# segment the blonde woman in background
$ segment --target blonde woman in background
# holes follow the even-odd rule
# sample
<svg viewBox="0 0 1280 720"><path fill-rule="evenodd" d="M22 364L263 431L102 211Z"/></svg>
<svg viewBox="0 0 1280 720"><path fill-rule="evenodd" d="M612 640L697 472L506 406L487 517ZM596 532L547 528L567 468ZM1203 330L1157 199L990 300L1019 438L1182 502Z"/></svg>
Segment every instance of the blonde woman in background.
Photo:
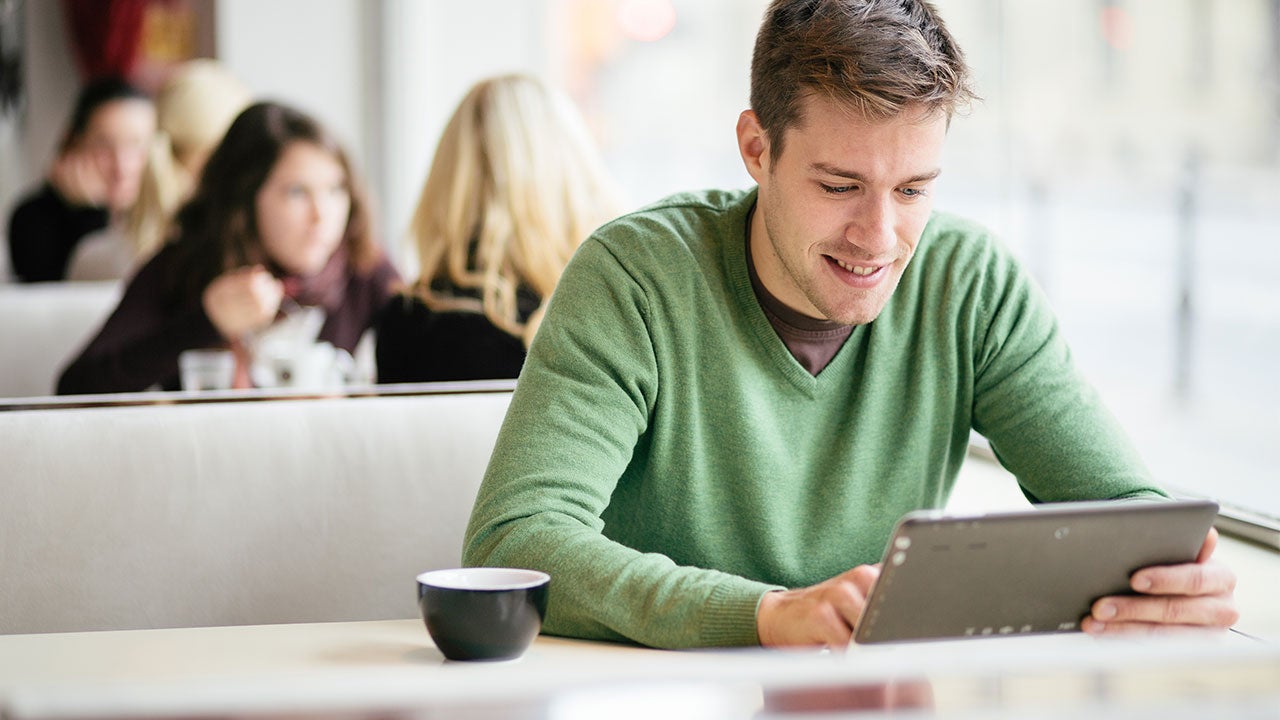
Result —
<svg viewBox="0 0 1280 720"><path fill-rule="evenodd" d="M567 98L527 75L509 75L483 80L467 93L445 128L410 227L420 260L419 281L385 308L377 326L377 364L379 383L516 378L551 293L573 252L594 229L615 215L618 207L611 181L579 115Z"/></svg>
<svg viewBox="0 0 1280 720"><path fill-rule="evenodd" d="M71 258L67 277L71 280L104 280L121 278L150 258L163 242L173 214L191 192L209 155L221 140L235 117L251 103L251 93L242 82L213 59L198 59L182 64L164 85L155 99L157 132L148 154L137 201L120 225L111 226L86 238Z"/></svg>

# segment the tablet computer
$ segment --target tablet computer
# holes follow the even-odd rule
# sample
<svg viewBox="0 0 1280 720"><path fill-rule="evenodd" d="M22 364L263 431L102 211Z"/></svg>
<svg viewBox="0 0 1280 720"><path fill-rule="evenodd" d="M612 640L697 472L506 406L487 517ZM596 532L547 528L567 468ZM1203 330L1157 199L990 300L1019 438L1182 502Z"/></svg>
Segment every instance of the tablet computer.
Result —
<svg viewBox="0 0 1280 720"><path fill-rule="evenodd" d="M1096 599L1109 595L1132 594L1128 583L1132 572L1147 566L1194 562L1218 510L1215 502L1205 500L1143 501L1051 503L1033 509L985 514L949 515L936 510L908 513L898 523L885 549L880 576L872 589L855 632L855 642L865 643L1076 631Z"/></svg>

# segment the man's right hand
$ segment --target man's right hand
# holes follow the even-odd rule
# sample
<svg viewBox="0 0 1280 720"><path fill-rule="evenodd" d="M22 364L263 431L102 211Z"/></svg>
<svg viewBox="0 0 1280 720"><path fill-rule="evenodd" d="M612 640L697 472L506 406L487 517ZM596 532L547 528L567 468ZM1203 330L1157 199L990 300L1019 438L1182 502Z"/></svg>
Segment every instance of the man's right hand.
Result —
<svg viewBox="0 0 1280 720"><path fill-rule="evenodd" d="M261 266L252 266L230 271L214 279L203 293L202 302L205 311L212 323L222 336L230 341L239 340L244 334L267 327L274 321L283 298L283 284Z"/></svg>
<svg viewBox="0 0 1280 720"><path fill-rule="evenodd" d="M823 646L844 648L849 643L868 595L880 573L879 565L861 565L816 585L796 590L768 592L762 599L757 610L757 631L762 646Z"/></svg>

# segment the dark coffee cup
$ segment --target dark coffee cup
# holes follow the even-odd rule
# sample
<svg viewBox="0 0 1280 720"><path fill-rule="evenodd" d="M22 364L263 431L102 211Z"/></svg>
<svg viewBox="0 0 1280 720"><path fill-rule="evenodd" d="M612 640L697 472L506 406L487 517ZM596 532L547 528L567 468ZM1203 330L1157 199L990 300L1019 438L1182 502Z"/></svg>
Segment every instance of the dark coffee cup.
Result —
<svg viewBox="0 0 1280 720"><path fill-rule="evenodd" d="M539 571L508 568L461 568L426 572L417 577L419 605L428 631L442 653L451 660L503 660L519 657L538 634L546 611L549 576Z"/></svg>

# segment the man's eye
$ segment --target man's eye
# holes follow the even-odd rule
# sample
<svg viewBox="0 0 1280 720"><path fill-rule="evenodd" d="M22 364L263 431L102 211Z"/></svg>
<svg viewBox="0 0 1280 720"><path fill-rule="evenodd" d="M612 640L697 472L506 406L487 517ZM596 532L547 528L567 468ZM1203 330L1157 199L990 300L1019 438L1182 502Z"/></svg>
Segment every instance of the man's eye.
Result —
<svg viewBox="0 0 1280 720"><path fill-rule="evenodd" d="M821 184L822 189L827 193L835 195L845 194L855 189L857 187L852 185L840 186L832 186L824 184Z"/></svg>
<svg viewBox="0 0 1280 720"><path fill-rule="evenodd" d="M915 198L924 196L926 193L923 188L911 188L902 188L900 191L903 195L909 198Z"/></svg>

